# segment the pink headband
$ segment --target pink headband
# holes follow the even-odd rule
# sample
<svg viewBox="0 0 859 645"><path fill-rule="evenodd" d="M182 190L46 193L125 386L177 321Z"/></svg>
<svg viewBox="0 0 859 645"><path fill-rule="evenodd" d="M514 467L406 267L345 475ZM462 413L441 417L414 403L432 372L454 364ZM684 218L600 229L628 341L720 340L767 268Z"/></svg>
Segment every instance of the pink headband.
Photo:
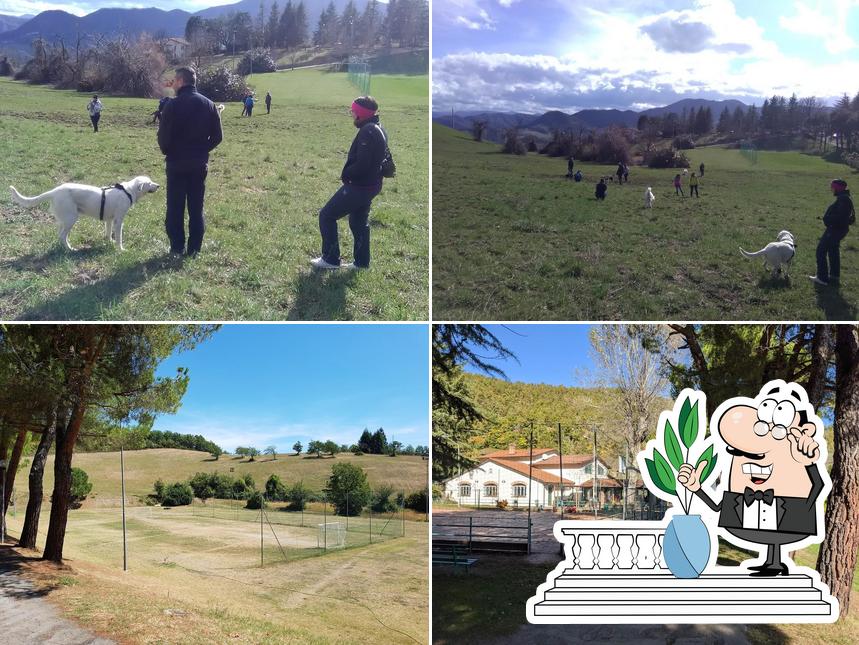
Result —
<svg viewBox="0 0 859 645"><path fill-rule="evenodd" d="M362 106L356 102L353 102L351 106L351 111L358 119L362 121L368 119L372 117L376 114L376 111Z"/></svg>

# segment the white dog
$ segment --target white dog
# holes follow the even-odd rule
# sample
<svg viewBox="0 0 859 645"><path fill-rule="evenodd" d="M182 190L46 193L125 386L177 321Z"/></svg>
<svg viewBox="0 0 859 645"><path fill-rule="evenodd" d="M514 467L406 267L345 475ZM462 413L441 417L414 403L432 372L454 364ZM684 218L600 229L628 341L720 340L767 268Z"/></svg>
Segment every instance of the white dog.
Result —
<svg viewBox="0 0 859 645"><path fill-rule="evenodd" d="M130 180L104 189L92 186L73 183L66 183L35 197L26 197L18 193L14 186L10 186L13 201L23 207L32 207L46 200L51 200L51 209L58 223L60 240L69 251L74 250L69 243L68 236L73 226L81 215L86 215L103 220L105 227L105 238L114 240L123 251L122 235L124 219L130 208L145 194L154 192L160 187L147 176L139 176Z"/></svg>
<svg viewBox="0 0 859 645"><path fill-rule="evenodd" d="M647 186L644 197L645 208L652 208L655 197L652 192L652 188Z"/></svg>
<svg viewBox="0 0 859 645"><path fill-rule="evenodd" d="M771 242L762 249L756 252L752 253L747 252L740 248L741 254L750 259L764 257L764 268L771 268L774 278L778 275L784 266L786 277L795 253L795 243L793 235L789 231L783 230L778 233L775 243Z"/></svg>
<svg viewBox="0 0 859 645"><path fill-rule="evenodd" d="M218 104L217 107L218 113L220 114L224 111L225 107L224 104Z"/></svg>

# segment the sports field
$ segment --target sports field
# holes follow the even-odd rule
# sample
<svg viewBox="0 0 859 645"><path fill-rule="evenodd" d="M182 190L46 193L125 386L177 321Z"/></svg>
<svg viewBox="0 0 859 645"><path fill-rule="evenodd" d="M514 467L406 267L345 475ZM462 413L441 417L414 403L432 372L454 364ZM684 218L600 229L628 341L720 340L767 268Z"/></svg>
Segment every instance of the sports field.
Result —
<svg viewBox="0 0 859 645"><path fill-rule="evenodd" d="M609 184L606 202L596 202L593 188L601 175L612 175L616 166L575 163L586 177L582 184L565 180L566 161L531 154L521 157L499 154L499 145L475 142L466 134L433 125L433 312L435 319L518 320L700 320L855 319L859 292L859 247L854 230L843 240L841 288L816 289L806 276L815 274L814 251L823 228L820 218L832 200L828 182L837 176L859 186L859 176L846 166L795 152L758 152L756 164L737 150L702 148L687 151L694 171L702 161L707 164L698 199L675 197L672 180L677 171L632 167L629 185ZM794 234L798 250L788 279L765 273L760 262L741 257L739 247L752 252L764 247L784 228ZM650 185L657 199L652 210L644 209L644 191Z"/></svg>
<svg viewBox="0 0 859 645"><path fill-rule="evenodd" d="M309 260L319 255L318 211L339 185L339 174L355 131L347 110L357 91L344 74L315 69L250 76L249 83L261 97L270 90L274 99L270 116L260 102L252 118L242 118L239 103L228 103L223 113L224 141L212 154L207 184L206 211L207 230L202 253L197 259L170 260L164 227L164 192L146 196L126 217L123 253L104 241L100 224L92 218L81 218L69 238L77 253L61 250L47 203L28 211L12 204L8 196L0 200L0 319L227 320L307 320L426 319L428 260L428 77L374 75L370 90L379 102L398 172L375 201L371 217L373 265L369 271L320 275L310 270ZM164 186L164 163L156 142L156 126L149 124L156 101L105 96L99 134L92 133L85 107L88 95L2 79L0 83L0 174L5 192L10 184L26 195L35 195L67 181L103 186L144 174ZM341 248L347 261L351 261L351 235L345 222L341 223Z"/></svg>

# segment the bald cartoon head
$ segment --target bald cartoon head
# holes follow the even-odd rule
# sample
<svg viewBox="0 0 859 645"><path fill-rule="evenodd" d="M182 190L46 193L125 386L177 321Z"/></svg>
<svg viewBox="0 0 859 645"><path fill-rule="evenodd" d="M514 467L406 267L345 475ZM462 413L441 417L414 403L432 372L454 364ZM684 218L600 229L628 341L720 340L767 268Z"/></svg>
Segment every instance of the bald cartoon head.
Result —
<svg viewBox="0 0 859 645"><path fill-rule="evenodd" d="M806 393L800 388L776 381L764 387L756 398L742 400L717 414L713 424L726 446L726 450L731 459L727 489L741 494L746 487L763 491L771 488L778 497L807 497L812 485L805 467L817 461L820 455L819 447L814 437L818 430L813 406L808 403Z"/></svg>

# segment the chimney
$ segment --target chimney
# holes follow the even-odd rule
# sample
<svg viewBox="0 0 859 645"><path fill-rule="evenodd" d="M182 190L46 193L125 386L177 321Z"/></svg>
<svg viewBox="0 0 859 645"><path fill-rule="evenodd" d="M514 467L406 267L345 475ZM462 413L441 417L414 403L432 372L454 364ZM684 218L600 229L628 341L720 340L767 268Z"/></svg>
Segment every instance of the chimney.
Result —
<svg viewBox="0 0 859 645"><path fill-rule="evenodd" d="M510 455L514 455L516 451L516 449L515 444L511 443L510 445L509 443L508 451Z"/></svg>

